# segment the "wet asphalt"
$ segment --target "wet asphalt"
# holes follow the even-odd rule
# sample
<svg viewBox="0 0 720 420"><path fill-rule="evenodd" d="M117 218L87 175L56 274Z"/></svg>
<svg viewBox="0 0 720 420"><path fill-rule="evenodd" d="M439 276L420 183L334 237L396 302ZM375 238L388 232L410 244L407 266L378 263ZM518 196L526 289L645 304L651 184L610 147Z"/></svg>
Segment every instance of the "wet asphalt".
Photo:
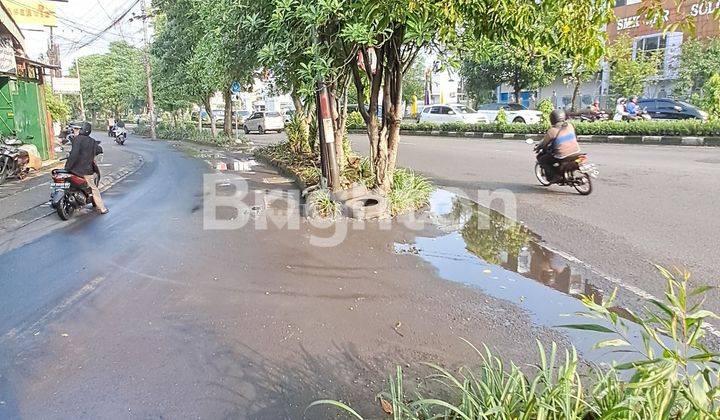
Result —
<svg viewBox="0 0 720 420"><path fill-rule="evenodd" d="M419 362L436 362L450 367L477 360L461 338L477 344L487 344L500 355L521 363L535 361L535 340L566 342L558 332L534 323L531 314L505 299L490 296L464 282L445 281L436 267L416 255L396 252L396 244L415 244L418 233L397 226L386 229L374 222L361 226L345 223L348 239L331 248L312 246L316 238L337 232L301 219L295 228L249 224L230 230L203 229L204 195L201 179L223 158L223 153L183 149L182 145L129 138L127 149L144 157L142 168L103 194L111 213L103 217L88 211L66 224L49 218L13 234L22 238L0 252L0 418L239 418L264 419L335 418L335 412L322 409L304 410L312 401L324 398L343 399L371 418L381 416L375 397L397 364L405 368L409 389L429 372ZM267 167L247 164L241 172L251 189L273 194L294 188ZM423 242L443 233L431 228L421 233ZM272 206L254 201L261 214ZM225 221L240 215L218 212Z"/></svg>
<svg viewBox="0 0 720 420"><path fill-rule="evenodd" d="M720 286L720 218L717 210L720 205L720 148L705 147L602 144L580 144L583 150L598 167L600 175L590 196L581 196L569 187L541 187L533 174L534 157L531 146L517 140L497 140L412 136L402 136L397 164L418 170L442 187L461 191L470 198L503 211L498 202L488 203L488 197L495 193L511 192L517 203L516 219L522 221L550 247L571 255L620 286L620 303L635 307L649 296L662 297L665 285L653 264L689 270L695 283ZM354 149L367 154L367 136L350 134ZM720 311L720 288L708 293L707 308ZM283 136L269 134L264 136L250 135L255 143L264 144L279 141Z"/></svg>

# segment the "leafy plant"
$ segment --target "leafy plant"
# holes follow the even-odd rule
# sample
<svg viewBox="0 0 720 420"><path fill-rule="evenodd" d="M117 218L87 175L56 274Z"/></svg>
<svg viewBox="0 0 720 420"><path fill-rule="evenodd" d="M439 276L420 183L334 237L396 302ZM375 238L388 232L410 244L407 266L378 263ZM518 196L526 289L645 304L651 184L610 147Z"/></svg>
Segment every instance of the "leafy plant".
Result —
<svg viewBox="0 0 720 420"><path fill-rule="evenodd" d="M342 214L340 202L339 203L333 199L331 193L326 189L317 189L309 194L306 203L309 209L308 213L314 216L318 216L324 218L334 219L338 217Z"/></svg>
<svg viewBox="0 0 720 420"><path fill-rule="evenodd" d="M501 125L507 125L508 121L507 114L504 108L501 108L498 113L496 118L496 122Z"/></svg>
<svg viewBox="0 0 720 420"><path fill-rule="evenodd" d="M358 111L354 111L349 113L347 117L346 124L347 128L352 129L365 129L365 123L361 115Z"/></svg>
<svg viewBox="0 0 720 420"><path fill-rule="evenodd" d="M405 168L395 169L393 176L393 185L388 197L391 208L391 214L395 215L410 211L416 210L428 205L430 194L436 189L429 180L413 171Z"/></svg>
<svg viewBox="0 0 720 420"><path fill-rule="evenodd" d="M427 378L430 386L420 387L416 395L411 397L404 393L402 368L398 367L395 375L390 377L390 390L379 395L382 410L397 420L453 419L498 419L502 420L529 419L585 420L594 419L621 420L670 419L710 420L720 418L720 354L710 352L702 343L707 326L706 319L718 317L713 312L703 309L703 296L711 287L689 288L689 274L682 272L673 273L661 267L657 267L667 283L664 301L650 300L652 308L646 308L643 317L630 313L641 331L643 346L636 347L630 337L629 321L624 320L613 309L614 294L598 305L590 296L582 300L589 312L578 313L596 323L568 325L564 327L609 334L608 338L597 343L596 347L615 348L625 353L640 356L634 361L608 366L604 372L596 367L593 383L586 385L578 373L578 358L574 349L566 350L561 358L554 343L548 351L538 342L540 362L527 375L515 363L506 364L486 347L481 351L468 342L481 363L475 368L461 367L456 374L436 364L427 364L435 373ZM333 405L359 419L364 418L347 405L335 401L321 400L309 405ZM447 396L442 398L432 397L438 394Z"/></svg>
<svg viewBox="0 0 720 420"><path fill-rule="evenodd" d="M542 123L549 125L551 120L549 119L550 115L554 109L554 105L553 105L552 101L546 98L541 101L540 102L537 107L538 111L542 112Z"/></svg>

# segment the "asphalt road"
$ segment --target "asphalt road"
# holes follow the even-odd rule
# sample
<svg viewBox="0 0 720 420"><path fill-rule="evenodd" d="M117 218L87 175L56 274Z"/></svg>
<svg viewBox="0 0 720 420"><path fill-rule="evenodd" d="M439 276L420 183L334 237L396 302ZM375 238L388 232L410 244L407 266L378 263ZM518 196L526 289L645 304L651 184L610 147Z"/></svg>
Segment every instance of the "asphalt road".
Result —
<svg viewBox="0 0 720 420"><path fill-rule="evenodd" d="M371 223L366 229L349 231L347 240L333 248L310 247L312 236L330 234L301 220L295 230L272 225L262 230L251 223L233 230L203 229L204 192L201 180L218 159L232 161L213 150L179 151L167 142L149 142L130 137L126 149L143 155L144 163L140 169L103 194L111 212L104 217L87 211L66 224L48 217L42 228L25 227L13 234L28 239L0 254L0 418L239 418L264 419L335 418L336 412L315 408L303 415L309 403L322 398L343 399L372 418L382 416L375 397L397 364L404 366L409 384L428 373L418 362L435 362L451 366L475 360L469 347L459 337L488 345L522 365L533 360L535 341L563 340L557 334L532 324L530 316L505 300L495 299L465 285L439 280L434 269L412 255L397 255L392 243L413 243L414 234L400 229L384 230ZM273 172L261 166L241 167L251 189L268 192L293 188ZM232 220L236 213L221 214L222 220ZM261 212L272 206L256 202Z"/></svg>
<svg viewBox="0 0 720 420"><path fill-rule="evenodd" d="M669 146L600 144L582 144L582 148L599 168L600 175L592 195L585 197L566 187L541 188L534 176L532 147L520 141L404 136L401 141L398 164L422 172L440 186L459 189L482 202L489 192L509 189L517 200L517 218L525 223L554 248L568 253L588 264L603 274L624 283L626 294L662 296L665 284L653 264L687 269L696 283L720 286L720 163L720 148ZM367 137L362 135L350 135L353 146L359 153L367 154ZM250 135L254 143L263 144L279 141L283 135L269 134L264 136ZM708 308L720 311L720 291L716 289L708 295Z"/></svg>

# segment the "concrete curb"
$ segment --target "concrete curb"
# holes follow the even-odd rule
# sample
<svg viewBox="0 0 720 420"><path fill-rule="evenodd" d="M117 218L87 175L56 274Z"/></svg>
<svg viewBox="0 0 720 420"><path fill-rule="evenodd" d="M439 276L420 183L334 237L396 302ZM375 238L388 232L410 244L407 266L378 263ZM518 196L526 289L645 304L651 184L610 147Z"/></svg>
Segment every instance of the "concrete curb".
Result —
<svg viewBox="0 0 720 420"><path fill-rule="evenodd" d="M292 179L301 191L303 191L308 188L308 185L297 176L294 171L282 164L274 161L260 152L256 151L253 154L253 155L257 161L269 166L277 171L281 175L288 178Z"/></svg>
<svg viewBox="0 0 720 420"><path fill-rule="evenodd" d="M650 135L646 136L638 135L578 135L579 142L586 143L638 144L657 145L709 146L720 146L720 136L697 137L695 136L656 136ZM539 140L544 135L533 133L522 134L520 133L504 133L440 131L436 130L428 131L401 130L400 133L405 136L427 136L473 138L495 140L524 140L528 138ZM348 134L366 134L365 130L353 129L349 129Z"/></svg>

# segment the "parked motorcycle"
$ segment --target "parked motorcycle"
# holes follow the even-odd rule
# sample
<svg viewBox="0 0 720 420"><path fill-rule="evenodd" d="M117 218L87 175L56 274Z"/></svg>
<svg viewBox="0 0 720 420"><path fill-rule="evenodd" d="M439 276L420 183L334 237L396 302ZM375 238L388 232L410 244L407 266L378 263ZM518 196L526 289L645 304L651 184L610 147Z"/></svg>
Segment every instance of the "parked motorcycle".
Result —
<svg viewBox="0 0 720 420"><path fill-rule="evenodd" d="M51 173L52 178L50 206L55 209L59 217L63 220L68 220L74 215L75 211L84 207L88 204L95 206L92 196L92 190L90 185L86 182L85 178L71 173L64 169L54 169ZM96 161L102 161L102 155L103 151L97 140ZM99 185L101 178L99 168L95 165L96 172L94 176L95 185ZM66 158L60 160L66 160Z"/></svg>
<svg viewBox="0 0 720 420"><path fill-rule="evenodd" d="M119 145L123 145L127 138L127 132L124 126L116 126L114 130L114 132L115 142Z"/></svg>
<svg viewBox="0 0 720 420"><path fill-rule="evenodd" d="M0 184L4 183L5 180L10 177L17 177L18 179L22 179L26 177L29 170L28 165L30 157L28 152L18 147L23 143L15 138L3 138L0 144Z"/></svg>
<svg viewBox="0 0 720 420"><path fill-rule="evenodd" d="M536 177L542 186L548 186L555 184L562 186L570 186L574 188L582 195L590 195L593 189L592 179L598 177L599 173L595 165L588 162L587 154L579 154L571 158L555 164L554 170L563 175L559 181L551 182L547 179L544 168L537 161L534 169ZM526 143L535 145L535 149L536 154L541 151L538 147L539 143L529 138Z"/></svg>

